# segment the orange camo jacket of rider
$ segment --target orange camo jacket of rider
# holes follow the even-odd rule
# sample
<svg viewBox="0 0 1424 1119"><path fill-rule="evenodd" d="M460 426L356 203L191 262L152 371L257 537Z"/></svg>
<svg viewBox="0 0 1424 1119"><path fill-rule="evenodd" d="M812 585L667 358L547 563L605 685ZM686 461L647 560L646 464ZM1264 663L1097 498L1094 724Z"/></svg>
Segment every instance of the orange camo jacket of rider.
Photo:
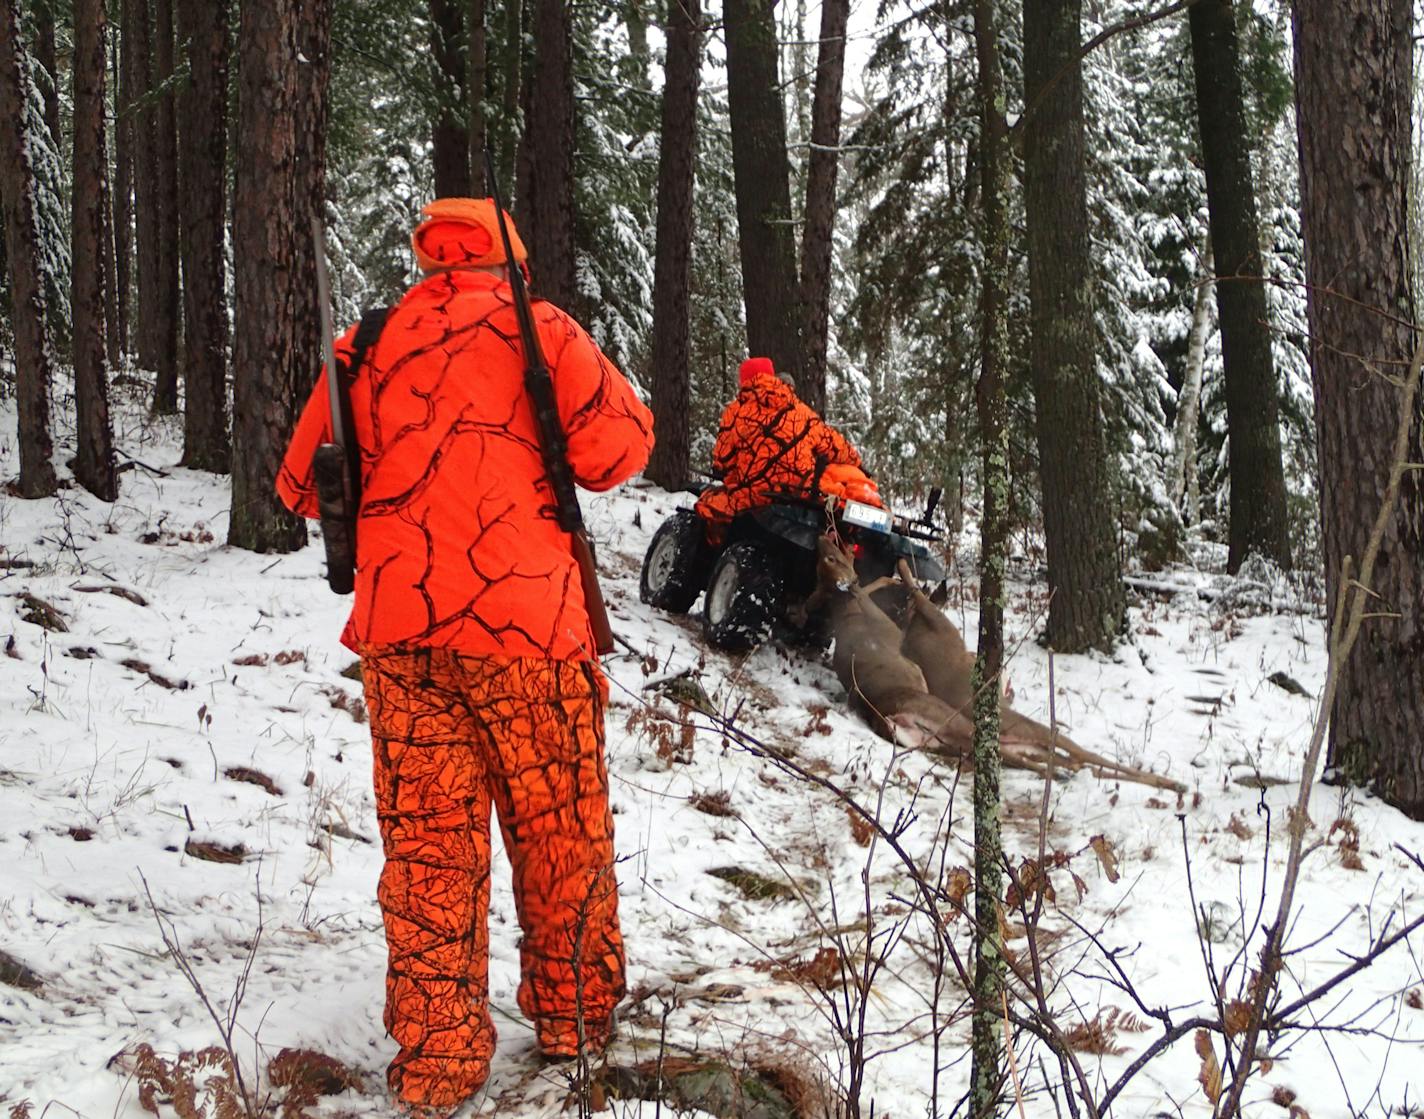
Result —
<svg viewBox="0 0 1424 1119"><path fill-rule="evenodd" d="M524 359L509 285L488 272L454 270L435 273L410 290L391 314L351 388L353 422L363 461L354 608L341 639L349 646L449 647L473 654L580 659L592 657L594 645L569 537L557 525L553 493L546 479L534 414L524 386ZM577 484L592 490L610 489L643 468L652 447L652 417L627 381L570 315L541 300L532 308L567 438L569 464ZM323 370L296 428L277 480L278 495L295 512L310 519L319 515L311 462L317 446L330 440L328 394ZM342 368L351 356L355 327L336 342Z"/></svg>
<svg viewBox="0 0 1424 1119"><path fill-rule="evenodd" d="M819 473L832 464L860 467L860 456L847 440L798 397L790 386L773 375L760 375L742 387L737 396L724 410L713 452L713 463L728 490L753 490L762 496L779 490L810 491Z"/></svg>

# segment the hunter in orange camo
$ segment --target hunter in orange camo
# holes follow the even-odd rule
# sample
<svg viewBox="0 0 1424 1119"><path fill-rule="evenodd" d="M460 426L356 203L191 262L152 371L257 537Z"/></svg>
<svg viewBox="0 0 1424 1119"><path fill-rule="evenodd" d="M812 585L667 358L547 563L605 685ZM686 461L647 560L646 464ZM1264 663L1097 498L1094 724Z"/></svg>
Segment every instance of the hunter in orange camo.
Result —
<svg viewBox="0 0 1424 1119"><path fill-rule="evenodd" d="M522 933L519 1005L533 1023L540 1050L558 1057L602 1048L625 984L603 740L605 692L568 536L559 529L523 378L524 360L491 202L445 199L428 207L412 242L426 277L396 305L349 388L362 468L355 603L342 640L360 652L372 730L377 811L386 861L378 889L389 950L385 1023L400 1049L388 1072L390 1087L405 1104L444 1111L456 1106L485 1082L496 1039L487 1002L490 809L496 810L513 870L516 909ZM571 317L546 302L535 302L534 312L567 438L570 471L586 489L609 489L645 466L652 444L650 415L629 384ZM318 515L310 459L330 434L325 378L319 379L291 441L276 487L287 505L307 517ZM349 365L354 329L338 342L338 357ZM526 253L515 235L514 258L522 265Z"/></svg>
<svg viewBox="0 0 1424 1119"><path fill-rule="evenodd" d="M752 357L743 362L739 370L740 392L723 412L713 452L713 466L722 479L722 485L703 491L695 510L708 522L712 536L719 537L732 517L750 508L770 503L786 492L807 496L832 493L879 506L881 502L874 484L860 468L860 456L847 440L797 397L793 389L776 376L770 359Z"/></svg>

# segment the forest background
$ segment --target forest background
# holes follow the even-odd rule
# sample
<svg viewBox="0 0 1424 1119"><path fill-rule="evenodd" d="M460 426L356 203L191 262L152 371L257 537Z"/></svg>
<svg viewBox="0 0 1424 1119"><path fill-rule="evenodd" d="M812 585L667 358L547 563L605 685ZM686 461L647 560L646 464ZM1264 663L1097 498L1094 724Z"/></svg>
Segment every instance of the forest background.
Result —
<svg viewBox="0 0 1424 1119"><path fill-rule="evenodd" d="M1044 637L1058 652L1111 648L1122 639L1129 582L1174 563L1230 572L1269 587L1288 580L1328 616L1361 581L1374 601L1354 649L1342 646L1328 745L1333 777L1371 788L1412 816L1424 815L1424 497L1414 311L1418 286L1416 7L1410 0L1185 0L1157 5L1106 0L942 0L918 6L728 0L724 5L383 0L0 0L0 194L4 200L3 385L16 399L20 469L12 496L33 500L72 479L106 501L135 464L114 451L109 390L141 390L153 413L183 415L183 465L231 475L230 544L263 553L303 546L307 529L275 503L271 479L320 355L310 218L325 221L341 320L394 299L415 277L407 239L420 205L433 196L482 194L485 146L530 243L537 289L573 312L654 403L660 448L647 476L671 489L697 478L743 353L765 353L860 446L886 493L911 508L941 487L954 540L967 524L982 530L981 670L996 676L1004 561L1042 573L1051 592ZM55 468L51 410L73 423L75 455Z"/></svg>

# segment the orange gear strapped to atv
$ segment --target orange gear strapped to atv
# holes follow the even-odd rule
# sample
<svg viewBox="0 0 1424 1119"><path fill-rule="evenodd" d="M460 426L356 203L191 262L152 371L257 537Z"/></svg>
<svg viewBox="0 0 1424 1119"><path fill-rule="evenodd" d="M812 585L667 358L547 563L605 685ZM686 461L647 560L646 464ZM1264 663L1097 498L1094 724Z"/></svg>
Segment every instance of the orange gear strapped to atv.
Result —
<svg viewBox="0 0 1424 1119"><path fill-rule="evenodd" d="M361 454L361 503L358 517L356 600L342 643L411 647L452 647L470 653L574 659L591 657L593 648L579 575L547 484L535 419L523 380L523 361L509 285L490 272L455 269L437 272L412 289L390 313L384 329L350 388L353 429ZM577 483L591 490L608 490L644 467L652 446L652 415L574 319L545 301L533 307L567 437L569 465ZM305 517L318 515L311 456L330 435L324 371L297 425L276 484L283 502ZM354 329L337 341L338 361L350 362Z"/></svg>
<svg viewBox="0 0 1424 1119"><path fill-rule="evenodd" d="M830 494L881 506L877 489L860 467L860 456L845 438L796 396L792 388L776 377L768 360L752 358L742 363L740 392L723 412L713 453L713 465L724 483L703 492L696 505L697 513L714 526L722 526L747 509L772 503L780 494L792 493L808 496Z"/></svg>

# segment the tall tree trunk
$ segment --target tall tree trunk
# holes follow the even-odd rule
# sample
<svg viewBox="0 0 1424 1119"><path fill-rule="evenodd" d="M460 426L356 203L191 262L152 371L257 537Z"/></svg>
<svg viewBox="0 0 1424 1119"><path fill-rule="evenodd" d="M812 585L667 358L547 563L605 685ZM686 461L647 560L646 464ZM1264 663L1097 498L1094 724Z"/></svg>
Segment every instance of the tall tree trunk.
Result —
<svg viewBox="0 0 1424 1119"><path fill-rule="evenodd" d="M51 0L37 0L34 5L35 41L35 57L44 75L36 75L44 106L44 119L49 131L52 144L56 151L63 151L61 129L55 17Z"/></svg>
<svg viewBox="0 0 1424 1119"><path fill-rule="evenodd" d="M517 203L520 231L529 250L532 278L541 295L561 307L574 308L577 296L576 273L575 211L573 185L574 109L570 12L563 0L534 0L534 63L523 104L525 127L519 151Z"/></svg>
<svg viewBox="0 0 1424 1119"><path fill-rule="evenodd" d="M652 405L657 440L646 473L648 477L669 490L690 481L690 299L697 104L701 59L700 0L668 0L666 75L662 100L652 346Z"/></svg>
<svg viewBox="0 0 1424 1119"><path fill-rule="evenodd" d="M778 371L803 391L796 252L791 216L785 116L778 75L778 47L773 0L725 0L724 31L727 43L728 96L749 353L772 358Z"/></svg>
<svg viewBox="0 0 1424 1119"><path fill-rule="evenodd" d="M1007 298L1009 229L1006 208L1009 173L996 0L975 0L973 13L979 110L983 272L980 313L981 369L976 389L984 484L980 571L980 616L977 655L972 675L974 690L975 949L969 1114L974 1119L995 1119L1002 1086L1000 1015L1005 966L998 922L1003 857L1000 818L1000 676L1002 671L1004 591L1008 541L1009 451L1005 373L1008 366Z"/></svg>
<svg viewBox="0 0 1424 1119"><path fill-rule="evenodd" d="M650 55L648 36L648 19L646 11L646 0L622 0L622 13L629 46L629 54L634 70L634 81L638 89L650 89L649 71ZM700 9L700 0L695 1Z"/></svg>
<svg viewBox="0 0 1424 1119"><path fill-rule="evenodd" d="M298 70L296 133L297 150L295 196L299 234L305 244L310 245L313 218L320 218L326 225L326 157L328 122L332 18L335 0L300 0L301 13L297 31L300 56L305 60ZM295 376L310 378L321 363L323 343L313 247L297 258L295 306L298 369Z"/></svg>
<svg viewBox="0 0 1424 1119"><path fill-rule="evenodd" d="M112 302L116 315L116 328L121 356L128 352L130 333L130 300L133 260L133 238L132 234L133 204L132 118L125 106L127 85L122 68L124 24L122 14L119 27L114 28L110 70L116 108L114 123L115 170L112 207L116 289Z"/></svg>
<svg viewBox="0 0 1424 1119"><path fill-rule="evenodd" d="M469 141L470 195L478 198L487 196L489 189L485 181L485 152L488 145L487 114L488 78L488 36L486 24L486 0L470 0L465 22L468 35L468 71L466 80L469 120Z"/></svg>
<svg viewBox="0 0 1424 1119"><path fill-rule="evenodd" d="M1411 0L1297 0L1294 12L1295 69L1315 412L1318 427L1323 538L1329 601L1339 601L1345 557L1361 558L1383 500L1399 408L1400 390L1389 380L1404 373L1415 340L1409 270L1408 173L1411 163ZM1419 732L1424 723L1424 470L1405 474L1398 509L1388 522L1374 576L1372 612L1345 667L1331 716L1329 761L1344 780L1370 787L1415 819L1424 819L1424 754ZM1408 461L1424 462L1423 416L1415 415Z"/></svg>
<svg viewBox="0 0 1424 1119"><path fill-rule="evenodd" d="M134 185L134 208L136 243L137 313L134 327L138 364L146 370L159 369L163 335L161 296L161 238L159 184L155 169L158 156L156 108L148 98L152 85L152 27L147 0L122 0L124 89L121 100L129 118L135 174Z"/></svg>
<svg viewBox="0 0 1424 1119"><path fill-rule="evenodd" d="M1279 425L1279 388L1273 360L1256 203L1246 125L1235 17L1236 4L1229 0L1200 0L1189 13L1203 158L1215 256L1226 282L1216 284L1225 377L1231 488L1228 571L1235 572L1253 551L1288 568L1291 560Z"/></svg>
<svg viewBox="0 0 1424 1119"><path fill-rule="evenodd" d="M1103 498L1112 488L1096 365L1081 63L1081 0L1023 0L1025 104L1033 106L1025 122L1024 149L1032 330L1031 362L1036 404L1036 425L1050 592L1048 636L1051 647L1065 653L1112 649L1125 616L1126 600L1119 567L1112 505ZM1038 97L1047 84L1058 79L1050 96Z"/></svg>
<svg viewBox="0 0 1424 1119"><path fill-rule="evenodd" d="M1197 436L1200 414L1200 395L1203 383L1205 346L1208 331L1213 267L1209 236L1201 258L1200 276L1194 298L1192 322L1188 339L1188 349L1182 387L1178 394L1172 453L1168 474L1168 497L1187 525L1199 522L1198 496L1195 491Z"/></svg>
<svg viewBox="0 0 1424 1119"><path fill-rule="evenodd" d="M287 552L301 547L307 537L304 522L280 505L273 486L293 425L297 403L306 396L312 382L311 363L315 355L299 332L296 307L313 297L313 290L299 287L300 259L311 256L312 236L300 223L310 207L297 205L297 188L300 6L288 0L242 0L238 52L239 109L233 240L244 248L235 260L234 388L230 544L257 552Z"/></svg>
<svg viewBox="0 0 1424 1119"><path fill-rule="evenodd" d="M31 148L23 109L30 86L29 64L20 34L20 17L15 0L0 0L0 201L3 205L5 262L8 269L12 308L20 468L18 489L24 498L46 497L56 491L57 481L53 467L50 428L50 390L54 358L47 333L43 286L40 274L36 206L36 187Z"/></svg>
<svg viewBox="0 0 1424 1119"><path fill-rule="evenodd" d="M108 368L116 368L120 365L122 357L119 328L117 264L114 238L115 230L112 196L112 192L107 182L103 194L102 231L100 249L104 282L104 335ZM106 33L106 56L108 41ZM107 159L105 170L107 176Z"/></svg>
<svg viewBox="0 0 1424 1119"><path fill-rule="evenodd" d="M178 163L175 100L172 87L175 62L174 41L173 0L155 0L154 59L156 86L161 90L154 109L156 154L154 170L157 183L158 229L158 283L155 330L159 341L153 409L158 414L176 414L178 401L178 355L180 320L180 232L178 226Z"/></svg>
<svg viewBox="0 0 1424 1119"><path fill-rule="evenodd" d="M177 12L181 39L187 44L189 78L179 96L183 134L180 150L180 223L184 303L184 465L196 469L225 473L230 466L227 402L227 356L228 326L225 300L226 140L229 51L228 0L179 0Z"/></svg>
<svg viewBox="0 0 1424 1119"><path fill-rule="evenodd" d="M801 249L801 291L803 314L803 375L800 394L814 408L824 412L826 404L828 339L837 179L838 173L845 40L850 0L823 0L819 50L813 97L804 228Z"/></svg>
<svg viewBox="0 0 1424 1119"><path fill-rule="evenodd" d="M525 55L523 44L525 17L525 0L509 0L503 7L504 13L500 74L502 99L496 134L496 169L503 197L513 210L520 211L523 203L517 194L522 185L516 181L517 151L523 131L519 124L522 110Z"/></svg>
<svg viewBox="0 0 1424 1119"><path fill-rule="evenodd" d="M464 0L428 0L432 25L433 51L442 82L438 91L440 106L433 127L433 165L436 197L469 197L471 192L470 133L464 110L467 103L466 84L468 79L465 51L466 45Z"/></svg>
<svg viewBox="0 0 1424 1119"><path fill-rule="evenodd" d="M109 414L104 329L105 296L102 252L106 161L104 151L105 13L103 0L76 0L74 7L74 175L72 221L72 305L77 431L76 480L99 499L112 502L117 496L117 480Z"/></svg>

